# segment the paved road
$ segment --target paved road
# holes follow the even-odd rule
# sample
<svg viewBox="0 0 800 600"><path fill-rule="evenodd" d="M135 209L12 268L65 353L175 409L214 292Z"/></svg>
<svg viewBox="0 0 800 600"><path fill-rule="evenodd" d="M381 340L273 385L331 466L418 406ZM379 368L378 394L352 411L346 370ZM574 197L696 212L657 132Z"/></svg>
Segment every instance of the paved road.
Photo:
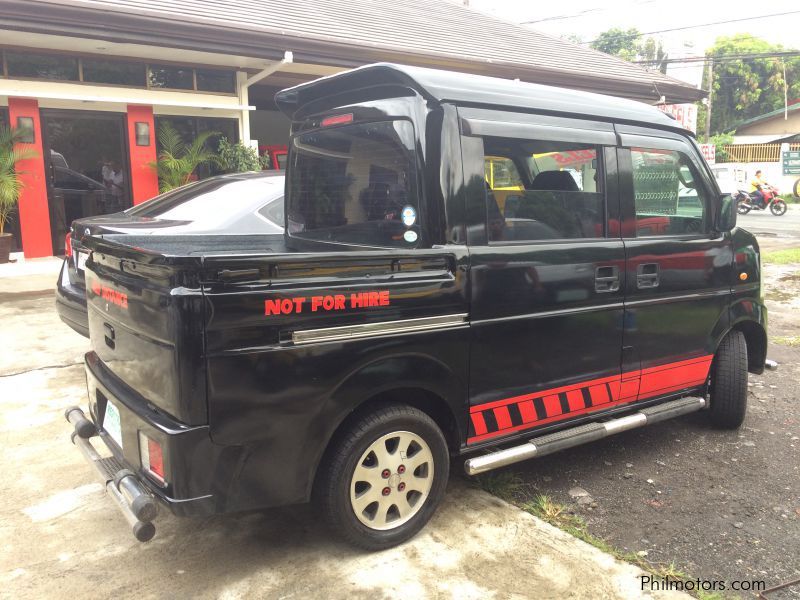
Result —
<svg viewBox="0 0 800 600"><path fill-rule="evenodd" d="M738 225L754 233L758 236L800 238L800 205L790 205L786 214L780 217L773 216L771 212L765 211L753 211L746 215L739 215L737 221Z"/></svg>

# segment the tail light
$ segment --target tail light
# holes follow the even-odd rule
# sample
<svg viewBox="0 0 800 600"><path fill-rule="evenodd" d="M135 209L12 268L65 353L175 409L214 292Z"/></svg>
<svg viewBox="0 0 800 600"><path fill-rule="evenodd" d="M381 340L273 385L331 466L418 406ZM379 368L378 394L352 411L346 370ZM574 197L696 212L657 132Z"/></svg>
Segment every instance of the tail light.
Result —
<svg viewBox="0 0 800 600"><path fill-rule="evenodd" d="M165 485L163 453L160 443L150 438L140 431L139 436L140 456L143 469L154 479L161 485Z"/></svg>
<svg viewBox="0 0 800 600"><path fill-rule="evenodd" d="M346 113L348 114L343 114L332 116L325 118L321 122L321 127L325 127L344 124L352 123L353 119L353 113Z"/></svg>
<svg viewBox="0 0 800 600"><path fill-rule="evenodd" d="M72 254L71 232L68 232L65 237L65 255L69 258Z"/></svg>

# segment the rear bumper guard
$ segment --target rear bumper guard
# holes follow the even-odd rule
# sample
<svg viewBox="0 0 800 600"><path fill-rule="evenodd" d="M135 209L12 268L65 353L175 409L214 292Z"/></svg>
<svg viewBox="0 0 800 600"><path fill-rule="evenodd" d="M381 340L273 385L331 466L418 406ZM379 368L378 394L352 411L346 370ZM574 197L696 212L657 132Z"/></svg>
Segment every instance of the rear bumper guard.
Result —
<svg viewBox="0 0 800 600"><path fill-rule="evenodd" d="M82 409L72 406L65 411L65 417L74 428L71 438L75 444L103 482L106 492L120 510L131 528L134 536L141 542L147 542L155 536L155 526L152 522L157 515L157 504L155 499L136 475L113 456L105 458L100 456L92 444L91 439L99 434L93 422L87 418Z"/></svg>

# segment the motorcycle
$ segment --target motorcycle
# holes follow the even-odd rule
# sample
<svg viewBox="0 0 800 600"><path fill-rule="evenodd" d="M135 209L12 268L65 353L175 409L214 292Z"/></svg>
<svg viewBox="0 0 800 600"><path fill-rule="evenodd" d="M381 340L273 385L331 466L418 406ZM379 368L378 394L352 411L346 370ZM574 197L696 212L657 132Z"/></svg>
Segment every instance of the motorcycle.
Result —
<svg viewBox="0 0 800 600"><path fill-rule="evenodd" d="M734 197L737 204L737 213L743 215L748 213L752 210L766 210L768 207L774 216L781 216L785 214L787 210L787 206L784 200L779 197L779 191L774 187L767 184L762 186L763 201L759 200L754 193L749 193L743 190L738 190Z"/></svg>

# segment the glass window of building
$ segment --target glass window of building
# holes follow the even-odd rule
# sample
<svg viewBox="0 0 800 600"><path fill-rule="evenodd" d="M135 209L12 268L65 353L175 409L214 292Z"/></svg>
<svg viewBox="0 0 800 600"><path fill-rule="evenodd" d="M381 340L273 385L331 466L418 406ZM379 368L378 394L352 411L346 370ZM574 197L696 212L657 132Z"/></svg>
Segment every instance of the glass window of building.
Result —
<svg viewBox="0 0 800 600"><path fill-rule="evenodd" d="M160 65L150 65L149 70L149 84L151 88L183 89L190 90L194 90L194 76L193 69L184 67Z"/></svg>
<svg viewBox="0 0 800 600"><path fill-rule="evenodd" d="M228 93L233 93L235 90L235 74L231 71L227 71L211 69L196 69L197 91Z"/></svg>
<svg viewBox="0 0 800 600"><path fill-rule="evenodd" d="M75 81L79 79L78 59L67 56L51 55L6 51L5 58L9 77L34 78L41 79Z"/></svg>
<svg viewBox="0 0 800 600"><path fill-rule="evenodd" d="M200 132L212 131L218 134L210 137L206 144L209 149L217 152L220 137L224 136L230 141L234 143L239 140L238 131L238 123L237 119L172 116L156 116L155 120L156 130L160 131L162 125L167 122L178 132L187 144L191 143ZM198 179L202 179L222 172L221 167L213 164L199 166L195 172ZM161 151L160 141L157 140L157 151Z"/></svg>
<svg viewBox="0 0 800 600"><path fill-rule="evenodd" d="M87 58L82 60L83 81L87 82L141 87L146 87L146 69L144 63L139 63Z"/></svg>

